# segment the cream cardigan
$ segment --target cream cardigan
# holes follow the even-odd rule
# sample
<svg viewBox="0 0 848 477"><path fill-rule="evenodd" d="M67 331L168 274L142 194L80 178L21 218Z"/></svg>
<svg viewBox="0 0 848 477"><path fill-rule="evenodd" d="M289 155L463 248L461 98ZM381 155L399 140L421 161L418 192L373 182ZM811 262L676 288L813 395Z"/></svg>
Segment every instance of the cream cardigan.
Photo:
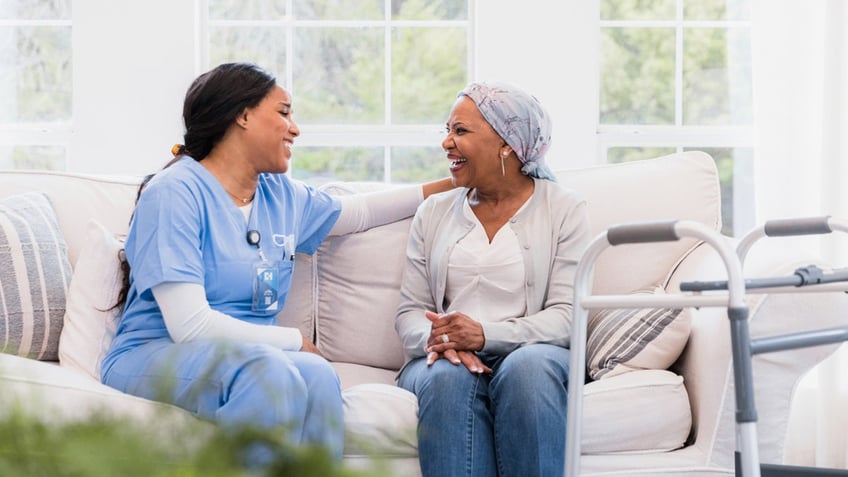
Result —
<svg viewBox="0 0 848 477"><path fill-rule="evenodd" d="M482 322L486 342L482 351L491 354L506 354L526 343L547 343L566 347L569 341L572 310L573 282L577 262L589 241L589 228L585 201L574 191L549 181L535 179L535 191L527 203L509 222L518 237L525 268L524 287L527 314L498 322ZM406 362L425 355L424 349L430 332L430 321L423 315L426 310L445 313L444 304L448 259L455 244L475 226L461 211L468 189L459 188L431 196L420 205L412 222L407 250L406 264L401 287L401 295L395 327L402 341Z"/></svg>

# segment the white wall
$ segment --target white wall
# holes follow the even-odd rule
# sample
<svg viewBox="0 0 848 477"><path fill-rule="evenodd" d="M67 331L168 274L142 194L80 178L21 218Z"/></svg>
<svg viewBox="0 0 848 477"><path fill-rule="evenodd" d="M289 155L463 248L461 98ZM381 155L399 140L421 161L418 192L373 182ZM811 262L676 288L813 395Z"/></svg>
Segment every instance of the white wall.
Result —
<svg viewBox="0 0 848 477"><path fill-rule="evenodd" d="M598 2L583 0L525 0L518 2L511 0L481 0L477 2L479 23L477 27L477 79L497 79L510 82L534 94L550 111L554 127L552 146L547 158L553 169L578 167L595 164L596 158L596 130L598 110Z"/></svg>
<svg viewBox="0 0 848 477"><path fill-rule="evenodd" d="M181 110L184 93L192 79L198 74L195 43L198 37L195 11L199 0L147 0L143 2L114 2L102 0L75 0L73 14L74 115L68 169L76 172L142 174L156 169L168 159L170 146L182 140ZM535 94L549 109L554 122L554 139L548 158L553 169L591 164L595 157L595 127L597 111L597 50L596 34L597 2L584 0L553 1L549 0L477 0L478 23L475 79L491 78L511 82Z"/></svg>
<svg viewBox="0 0 848 477"><path fill-rule="evenodd" d="M843 219L848 218L848 140L845 133L848 128L848 35L844 32L848 19L848 7L841 1L806 2L801 0L759 0L753 4L756 21L752 30L755 151L756 217L758 223L777 218L829 215ZM843 233L819 237L818 242L809 237L804 240L810 243L820 242L823 255L843 264L848 260L848 241Z"/></svg>
<svg viewBox="0 0 848 477"><path fill-rule="evenodd" d="M195 75L194 33L195 29L194 1L148 0L141 2L117 2L101 0L75 0L73 10L73 77L74 85L73 118L68 170L78 172L140 174L155 170L170 158L170 146L182 139L181 109L184 92Z"/></svg>

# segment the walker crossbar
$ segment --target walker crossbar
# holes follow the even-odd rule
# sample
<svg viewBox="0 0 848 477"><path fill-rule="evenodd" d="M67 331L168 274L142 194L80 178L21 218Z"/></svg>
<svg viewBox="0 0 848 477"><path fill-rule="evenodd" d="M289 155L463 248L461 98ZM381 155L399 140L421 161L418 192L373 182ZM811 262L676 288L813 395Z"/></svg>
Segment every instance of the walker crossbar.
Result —
<svg viewBox="0 0 848 477"><path fill-rule="evenodd" d="M738 353L749 354L751 344L748 327L748 310L745 303L741 264L735 252L726 239L716 231L698 222L681 220L677 221L636 223L617 225L598 235L589 245L578 263L575 275L573 312L570 343L566 453L565 477L579 476L582 438L583 388L585 382L588 309L605 308L627 308L667 304L672 301L681 302L681 306L715 306L726 307L731 321L732 338ZM724 263L728 278L727 293L707 296L689 295L658 297L652 303L643 296L611 295L591 296L592 278L595 262L602 252L609 247L629 244L675 241L685 237L693 237L707 243L716 250ZM746 477L760 477L756 430L756 413L752 396L745 394L747 388L742 385L745 379L751 380L751 359L738 360L734 355L734 373L737 407L737 429L738 443L742 449L742 466Z"/></svg>
<svg viewBox="0 0 848 477"><path fill-rule="evenodd" d="M848 341L848 327L838 327L832 328L770 336L753 340L751 346L751 354L759 354L815 346L831 344Z"/></svg>
<svg viewBox="0 0 848 477"><path fill-rule="evenodd" d="M827 272L814 265L809 265L795 270L792 275L781 277L757 278L744 280L746 290L786 286L787 287L802 287L827 283L848 282L848 269L845 268ZM715 281L693 281L680 283L679 287L681 291L690 292L725 290L727 286L727 280L717 280Z"/></svg>

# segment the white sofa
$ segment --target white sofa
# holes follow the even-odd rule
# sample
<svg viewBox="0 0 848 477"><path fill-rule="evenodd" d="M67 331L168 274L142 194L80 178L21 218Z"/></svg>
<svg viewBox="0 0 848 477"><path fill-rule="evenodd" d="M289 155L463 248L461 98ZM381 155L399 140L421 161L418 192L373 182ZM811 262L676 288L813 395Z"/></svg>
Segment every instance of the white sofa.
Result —
<svg viewBox="0 0 848 477"><path fill-rule="evenodd" d="M413 395L396 387L394 379L403 360L393 321L403 266L409 219L356 234L328 239L314 256L297 256L293 289L278 322L301 328L336 367L344 389L346 438L345 461L358 468L387 464L393 475L419 475L415 432L417 404ZM691 309L691 333L685 349L670 371L641 370L587 384L585 388L582 475L733 475L734 403L726 310L719 308ZM695 220L717 230L721 225L718 176L712 158L700 152L689 152L646 161L557 172L561 182L586 196L594 235L617 223L675 219ZM94 409L147 418L194 420L178 409L119 393L99 383L77 363L43 361L6 354L0 356L0 386L6 399L16 397L42 415L73 419L86 418ZM71 285L84 272L76 267L86 245L91 245L89 219L94 219L115 235L125 233L135 199L137 178L99 177L65 173L0 171L0 199L25 192L42 191L50 198L66 243L69 262L75 268ZM625 293L663 284L671 291L683 280L723 278L720 260L704 245L687 240L671 243L630 245L610 249L595 267L595 293ZM833 351L831 346L756 357L754 366L759 422L760 455L763 462L782 463L786 455L785 442L792 392L801 375ZM843 293L820 295L763 295L750 297L753 336L768 335L804 328L827 327L848 322L848 297ZM745 267L752 276L791 272L797 264L789 254L777 257L761 257ZM383 187L375 184L342 183L325 186L332 193L343 194ZM96 336L104 336L103 309L91 310L90 327ZM73 327L89 326L86 316L76 316ZM79 342L62 336L63 347ZM112 300L105 289L102 304ZM172 417L160 417L163 409Z"/></svg>

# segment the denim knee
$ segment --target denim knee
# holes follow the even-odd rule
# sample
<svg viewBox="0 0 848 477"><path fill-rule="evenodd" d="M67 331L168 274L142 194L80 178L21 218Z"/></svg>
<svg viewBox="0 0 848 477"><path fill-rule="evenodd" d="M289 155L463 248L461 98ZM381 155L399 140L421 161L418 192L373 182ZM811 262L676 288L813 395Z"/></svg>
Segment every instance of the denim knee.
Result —
<svg viewBox="0 0 848 477"><path fill-rule="evenodd" d="M534 344L518 348L505 357L496 366L491 385L493 395L499 389L508 390L514 393L536 394L551 386L558 388L567 386L568 372L569 350L555 345L539 344Z"/></svg>
<svg viewBox="0 0 848 477"><path fill-rule="evenodd" d="M460 396L462 389L471 389L476 386L478 376L471 373L462 365L455 365L443 359L438 360L428 367L425 358L420 358L409 363L403 370L399 379L399 385L419 396L419 402L423 396Z"/></svg>

